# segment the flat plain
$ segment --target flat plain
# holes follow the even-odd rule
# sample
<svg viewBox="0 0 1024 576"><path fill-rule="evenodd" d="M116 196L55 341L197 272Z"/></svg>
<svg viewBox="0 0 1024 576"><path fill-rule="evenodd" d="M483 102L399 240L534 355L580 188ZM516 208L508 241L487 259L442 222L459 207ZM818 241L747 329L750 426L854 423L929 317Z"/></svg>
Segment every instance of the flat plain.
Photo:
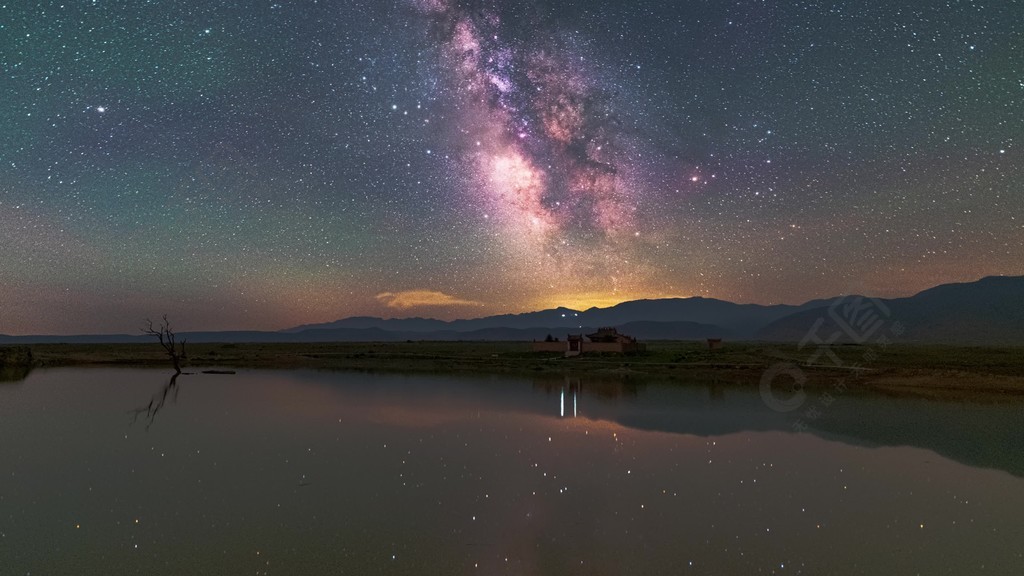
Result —
<svg viewBox="0 0 1024 576"><path fill-rule="evenodd" d="M219 343L187 345L186 369L291 368L428 373L484 373L529 375L547 377L578 377L749 386L760 386L770 369L782 369L773 379L774 386L834 386L892 394L981 401L1024 400L1024 347L969 347L934 345L892 344L884 347L851 345L817 347L783 343L743 342L726 343L721 349L709 350L704 342L684 341L649 342L645 353L633 355L597 354L566 358L559 354L533 352L530 342L458 342L412 341L404 342L280 343ZM50 344L30 346L33 367L112 365L170 367L158 344Z"/></svg>

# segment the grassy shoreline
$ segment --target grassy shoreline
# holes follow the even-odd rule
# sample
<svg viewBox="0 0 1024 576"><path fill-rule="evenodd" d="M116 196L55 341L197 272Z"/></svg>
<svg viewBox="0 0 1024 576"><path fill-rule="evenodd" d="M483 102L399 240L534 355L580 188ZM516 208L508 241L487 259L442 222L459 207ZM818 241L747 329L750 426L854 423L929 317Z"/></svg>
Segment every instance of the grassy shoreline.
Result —
<svg viewBox="0 0 1024 576"><path fill-rule="evenodd" d="M714 382L757 387L766 371L778 364L794 365L808 387L833 386L840 378L849 389L873 390L881 393L967 400L1024 399L1024 347L965 347L932 345L834 346L822 351L816 360L812 357L819 349L788 344L749 342L729 343L720 350L711 351L701 342L650 342L646 353L632 356L598 355L564 358L556 354L534 353L527 342L390 342L193 344L187 346L187 365L203 367L350 370L445 373L474 373L633 379L679 382ZM106 365L143 366L170 366L158 345L154 344L43 344L30 346L34 367ZM791 386L793 378L783 375L773 380L775 386Z"/></svg>

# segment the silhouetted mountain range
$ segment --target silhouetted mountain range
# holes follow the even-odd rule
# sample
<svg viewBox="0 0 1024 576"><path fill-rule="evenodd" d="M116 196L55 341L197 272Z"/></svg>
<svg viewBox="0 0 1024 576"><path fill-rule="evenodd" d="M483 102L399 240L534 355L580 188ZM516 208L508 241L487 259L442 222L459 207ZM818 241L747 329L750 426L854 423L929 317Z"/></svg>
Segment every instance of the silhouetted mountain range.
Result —
<svg viewBox="0 0 1024 576"><path fill-rule="evenodd" d="M321 324L304 325L284 331L288 333L299 333L311 330L351 330L375 328L395 332L427 333L432 332L446 332L466 334L498 329L574 331L602 326L614 326L622 328L627 324L640 322L644 324L633 328L669 335L678 333L677 338L701 338L709 336L723 336L748 339L760 328L791 314L829 304L832 300L815 300L799 306L777 305L738 304L715 299L693 297L629 301L607 308L592 308L581 311L561 307L537 312L448 321L421 318L389 319L366 317L354 317Z"/></svg>
<svg viewBox="0 0 1024 576"><path fill-rule="evenodd" d="M1024 277L987 277L975 282L940 285L906 298L876 300L848 298L833 308L806 310L778 319L756 332L755 339L778 341L802 340L821 318L816 330L819 337L825 341L838 334L837 342L855 341L874 325L879 327L870 337L875 337L883 331L889 333L890 339L914 343L985 344L1024 344ZM863 327L856 324L863 320Z"/></svg>
<svg viewBox="0 0 1024 576"><path fill-rule="evenodd" d="M301 342L441 340L540 340L549 334L561 338L567 333L589 333L603 326L616 326L620 331L643 340L690 340L716 337L737 340L801 341L813 329L820 340L843 342L885 335L899 342L982 344L1024 344L1024 277L999 276L968 283L940 285L907 298L885 299L845 296L811 301L798 306L742 304L700 297L628 301L611 307L576 310L564 308L450 321L425 318L386 319L371 317L352 317L326 323L304 325L280 331L191 332L179 334L190 342ZM143 342L151 338L141 335L25 336L0 336L0 343L66 343Z"/></svg>

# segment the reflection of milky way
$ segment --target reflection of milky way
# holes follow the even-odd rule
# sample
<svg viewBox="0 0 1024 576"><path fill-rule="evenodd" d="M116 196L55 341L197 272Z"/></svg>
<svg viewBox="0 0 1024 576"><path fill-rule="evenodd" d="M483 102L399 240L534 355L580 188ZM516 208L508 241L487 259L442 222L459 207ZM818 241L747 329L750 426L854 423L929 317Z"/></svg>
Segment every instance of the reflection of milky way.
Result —
<svg viewBox="0 0 1024 576"><path fill-rule="evenodd" d="M614 254L613 245L633 236L634 201L623 187L617 163L613 117L603 105L601 94L552 42L524 47L524 41L505 41L499 15L486 9L468 9L448 0L417 0L417 5L429 19L441 50L443 67L449 70L459 109L459 132L473 149L473 190L505 229L506 237L518 247L529 246L546 255L563 254L577 261L586 254L590 273L606 274L599 262Z"/></svg>

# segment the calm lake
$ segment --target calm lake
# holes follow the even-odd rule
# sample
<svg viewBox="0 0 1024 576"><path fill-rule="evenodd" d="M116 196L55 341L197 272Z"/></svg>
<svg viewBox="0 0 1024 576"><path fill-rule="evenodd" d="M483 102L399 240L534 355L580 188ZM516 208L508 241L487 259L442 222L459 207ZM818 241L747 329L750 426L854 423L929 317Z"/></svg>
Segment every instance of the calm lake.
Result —
<svg viewBox="0 0 1024 576"><path fill-rule="evenodd" d="M1024 574L1024 404L970 405L839 393L811 419L768 409L757 389L603 381L296 371L242 371L234 375L182 375L155 416L134 412L162 395L169 373L139 369L52 369L34 371L24 381L0 383L0 573L103 575L283 574L287 575L368 574Z"/></svg>

